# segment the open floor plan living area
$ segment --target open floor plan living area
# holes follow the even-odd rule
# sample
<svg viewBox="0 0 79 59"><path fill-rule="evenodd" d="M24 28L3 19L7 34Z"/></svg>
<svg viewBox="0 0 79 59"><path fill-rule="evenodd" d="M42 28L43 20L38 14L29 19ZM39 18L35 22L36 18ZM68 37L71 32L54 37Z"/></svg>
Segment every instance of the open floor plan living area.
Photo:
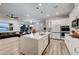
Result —
<svg viewBox="0 0 79 59"><path fill-rule="evenodd" d="M0 3L0 55L79 55L79 3Z"/></svg>

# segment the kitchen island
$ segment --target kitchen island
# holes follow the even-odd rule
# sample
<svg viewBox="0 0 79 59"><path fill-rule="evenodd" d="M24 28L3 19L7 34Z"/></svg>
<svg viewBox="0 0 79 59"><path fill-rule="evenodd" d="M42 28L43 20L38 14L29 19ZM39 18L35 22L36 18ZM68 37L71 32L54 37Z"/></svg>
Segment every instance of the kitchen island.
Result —
<svg viewBox="0 0 79 59"><path fill-rule="evenodd" d="M28 55L41 55L46 48L48 44L48 34L50 33L46 32L45 33L39 34L40 33L31 34L27 34L20 37L21 41L20 39L20 53Z"/></svg>

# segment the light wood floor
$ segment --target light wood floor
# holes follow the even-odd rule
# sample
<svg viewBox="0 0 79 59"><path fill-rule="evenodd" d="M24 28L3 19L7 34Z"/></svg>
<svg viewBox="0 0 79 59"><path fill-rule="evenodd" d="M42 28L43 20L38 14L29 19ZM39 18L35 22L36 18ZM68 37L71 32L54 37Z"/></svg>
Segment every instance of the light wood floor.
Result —
<svg viewBox="0 0 79 59"><path fill-rule="evenodd" d="M69 55L70 54L68 50L64 41L62 40L58 40L52 39L51 38L50 43L47 48L44 52L43 55Z"/></svg>

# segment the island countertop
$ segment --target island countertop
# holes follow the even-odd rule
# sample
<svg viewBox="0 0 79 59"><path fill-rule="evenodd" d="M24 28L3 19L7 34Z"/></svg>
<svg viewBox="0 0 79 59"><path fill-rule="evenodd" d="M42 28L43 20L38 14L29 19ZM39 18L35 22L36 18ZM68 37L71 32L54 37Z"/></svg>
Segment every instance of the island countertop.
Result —
<svg viewBox="0 0 79 59"><path fill-rule="evenodd" d="M33 34L28 34L20 36L24 38L25 37L32 39L37 39L37 40L42 38L48 35L50 33L48 32L42 32L41 34L37 33Z"/></svg>

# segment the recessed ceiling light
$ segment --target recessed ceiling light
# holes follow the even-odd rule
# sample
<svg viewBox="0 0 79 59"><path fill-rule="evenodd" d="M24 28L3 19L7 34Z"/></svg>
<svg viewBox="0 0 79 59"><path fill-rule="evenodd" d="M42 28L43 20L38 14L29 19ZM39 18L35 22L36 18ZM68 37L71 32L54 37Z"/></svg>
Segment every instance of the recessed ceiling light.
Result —
<svg viewBox="0 0 79 59"><path fill-rule="evenodd" d="M59 12L56 12L56 15L59 15Z"/></svg>
<svg viewBox="0 0 79 59"><path fill-rule="evenodd" d="M33 27L35 25L30 25L30 27Z"/></svg>
<svg viewBox="0 0 79 59"><path fill-rule="evenodd" d="M35 15L37 14L32 14Z"/></svg>
<svg viewBox="0 0 79 59"><path fill-rule="evenodd" d="M48 14L47 16L49 17L51 15Z"/></svg>
<svg viewBox="0 0 79 59"><path fill-rule="evenodd" d="M36 24L39 25L38 21Z"/></svg>
<svg viewBox="0 0 79 59"><path fill-rule="evenodd" d="M40 25L43 26L43 24Z"/></svg>
<svg viewBox="0 0 79 59"><path fill-rule="evenodd" d="M40 4L39 2L38 6L42 6L41 2Z"/></svg>
<svg viewBox="0 0 79 59"><path fill-rule="evenodd" d="M30 20L30 24L31 23L34 21Z"/></svg>
<svg viewBox="0 0 79 59"><path fill-rule="evenodd" d="M31 15L27 14L26 16L29 17Z"/></svg>

